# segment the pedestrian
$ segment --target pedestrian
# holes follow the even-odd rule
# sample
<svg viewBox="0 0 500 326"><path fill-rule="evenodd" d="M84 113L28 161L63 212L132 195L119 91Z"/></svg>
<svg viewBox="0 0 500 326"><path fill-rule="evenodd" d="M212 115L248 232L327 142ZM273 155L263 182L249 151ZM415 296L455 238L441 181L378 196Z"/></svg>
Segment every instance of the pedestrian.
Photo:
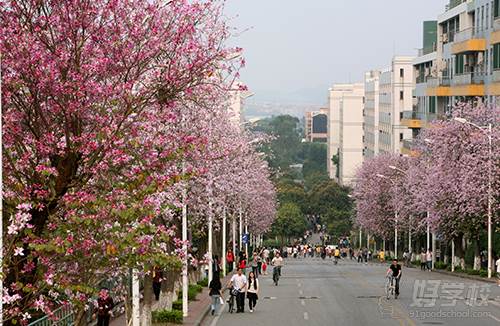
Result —
<svg viewBox="0 0 500 326"><path fill-rule="evenodd" d="M217 273L218 274L214 274L214 276L212 280L209 285L209 290L210 288L209 296L210 294L212 300L211 307L211 314L213 315L218 312L218 307L221 302L223 302L221 290L222 288L222 283L221 285L219 274Z"/></svg>
<svg viewBox="0 0 500 326"><path fill-rule="evenodd" d="M267 275L267 266L268 266L266 261L264 260L262 263L262 269L263 275Z"/></svg>
<svg viewBox="0 0 500 326"><path fill-rule="evenodd" d="M213 275L218 274L220 274L221 268L219 257L218 255L214 255L213 258L212 271Z"/></svg>
<svg viewBox="0 0 500 326"><path fill-rule="evenodd" d="M246 266L247 268L246 264L247 266L246 259L246 255L244 254L243 253L240 257L239 265L239 269L241 269L243 273L244 274L245 274Z"/></svg>
<svg viewBox="0 0 500 326"><path fill-rule="evenodd" d="M496 275L498 279L498 286L500 286L500 257L499 255L498 260L497 258L495 265L496 263L496 269L497 275Z"/></svg>
<svg viewBox="0 0 500 326"><path fill-rule="evenodd" d="M425 271L426 267L426 254L423 248L421 249L420 258L420 266L422 271Z"/></svg>
<svg viewBox="0 0 500 326"><path fill-rule="evenodd" d="M226 256L226 260L228 265L228 271L232 273L234 260L234 255L231 249L229 249Z"/></svg>
<svg viewBox="0 0 500 326"><path fill-rule="evenodd" d="M430 272L432 268L432 256L433 254L431 250L428 250L426 254L427 270Z"/></svg>
<svg viewBox="0 0 500 326"><path fill-rule="evenodd" d="M270 252L268 248L266 246L263 251L263 257L267 265L268 263L269 265L269 260L270 262L269 258Z"/></svg>
<svg viewBox="0 0 500 326"><path fill-rule="evenodd" d="M161 290L162 273L159 267L155 267L153 271L153 290L156 302L157 301L159 301Z"/></svg>
<svg viewBox="0 0 500 326"><path fill-rule="evenodd" d="M230 282L230 283L233 288L233 289L237 291L236 299L237 309L237 313L243 313L244 311L244 305L245 293L247 285L247 279L243 272L241 268L238 268L237 273L232 276Z"/></svg>
<svg viewBox="0 0 500 326"><path fill-rule="evenodd" d="M261 275L262 273L262 264L263 260L262 256L262 252L260 252L257 256L258 271L258 275Z"/></svg>
<svg viewBox="0 0 500 326"><path fill-rule="evenodd" d="M247 297L249 302L249 310L252 314L258 299L259 283L258 279L254 273L250 271L248 279L247 293Z"/></svg>
<svg viewBox="0 0 500 326"><path fill-rule="evenodd" d="M110 319L112 315L112 310L114 306L114 303L109 293L109 289L105 287L100 288L99 296L97 302L97 326L109 326Z"/></svg>
<svg viewBox="0 0 500 326"><path fill-rule="evenodd" d="M253 252L251 262L252 273L257 274L258 272L258 261L257 256L258 256L256 252Z"/></svg>

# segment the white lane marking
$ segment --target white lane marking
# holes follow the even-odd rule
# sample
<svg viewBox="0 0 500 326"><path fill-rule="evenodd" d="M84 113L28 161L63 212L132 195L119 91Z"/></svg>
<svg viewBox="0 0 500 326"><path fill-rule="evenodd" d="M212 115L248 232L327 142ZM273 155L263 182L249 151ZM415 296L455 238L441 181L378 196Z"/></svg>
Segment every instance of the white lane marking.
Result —
<svg viewBox="0 0 500 326"><path fill-rule="evenodd" d="M302 295L303 295L303 290L299 290L299 294Z"/></svg>
<svg viewBox="0 0 500 326"><path fill-rule="evenodd" d="M490 317L496 321L500 323L500 319L496 317L490 313L489 316Z"/></svg>
<svg viewBox="0 0 500 326"><path fill-rule="evenodd" d="M303 298L301 301L301 305L304 306L305 306L305 301Z"/></svg>
<svg viewBox="0 0 500 326"><path fill-rule="evenodd" d="M304 318L304 320L309 320L309 316L307 312L304 312L304 316L303 314Z"/></svg>
<svg viewBox="0 0 500 326"><path fill-rule="evenodd" d="M301 283L296 284L299 286L297 287L301 287Z"/></svg>

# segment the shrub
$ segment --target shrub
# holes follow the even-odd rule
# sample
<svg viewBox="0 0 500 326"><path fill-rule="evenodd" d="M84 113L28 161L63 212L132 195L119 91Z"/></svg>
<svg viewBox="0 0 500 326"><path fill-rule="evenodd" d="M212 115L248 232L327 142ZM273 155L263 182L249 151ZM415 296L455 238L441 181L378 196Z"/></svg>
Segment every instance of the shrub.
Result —
<svg viewBox="0 0 500 326"><path fill-rule="evenodd" d="M159 310L157 311L153 311L152 313L152 317L153 323L167 323L182 324L183 322L183 315L182 311L178 310Z"/></svg>
<svg viewBox="0 0 500 326"><path fill-rule="evenodd" d="M486 270L480 270L480 274L478 274L482 277L487 277L488 275L488 271Z"/></svg>
<svg viewBox="0 0 500 326"><path fill-rule="evenodd" d="M480 271L478 270L469 269L465 271L467 272L466 273L470 275L480 275Z"/></svg>
<svg viewBox="0 0 500 326"><path fill-rule="evenodd" d="M447 264L441 261L436 261L434 265L435 268L438 269L447 269L448 265L447 267Z"/></svg>
<svg viewBox="0 0 500 326"><path fill-rule="evenodd" d="M182 312L182 299L178 300L177 300L172 303L172 310L181 310Z"/></svg>
<svg viewBox="0 0 500 326"><path fill-rule="evenodd" d="M208 287L208 278L203 278L205 279L200 280L197 284L203 287Z"/></svg>
<svg viewBox="0 0 500 326"><path fill-rule="evenodd" d="M203 291L203 286L202 286L198 284L192 284L188 286L190 287L188 288L190 288L199 293Z"/></svg>
<svg viewBox="0 0 500 326"><path fill-rule="evenodd" d="M196 301L196 297L199 292L200 292L199 289L203 289L201 286L197 285L189 285L188 290L188 300L191 301ZM182 289L179 293L178 298L182 298Z"/></svg>

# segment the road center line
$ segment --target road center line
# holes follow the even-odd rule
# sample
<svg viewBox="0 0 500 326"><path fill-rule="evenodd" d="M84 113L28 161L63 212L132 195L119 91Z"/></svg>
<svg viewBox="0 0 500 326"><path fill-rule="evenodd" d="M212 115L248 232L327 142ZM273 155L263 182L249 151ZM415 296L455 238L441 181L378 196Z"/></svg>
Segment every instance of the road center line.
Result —
<svg viewBox="0 0 500 326"><path fill-rule="evenodd" d="M299 294L302 295L303 295L303 290L299 290Z"/></svg>
<svg viewBox="0 0 500 326"><path fill-rule="evenodd" d="M303 298L301 301L301 305L304 306L305 306L305 301Z"/></svg>
<svg viewBox="0 0 500 326"><path fill-rule="evenodd" d="M304 320L309 320L309 316L307 312L304 312Z"/></svg>

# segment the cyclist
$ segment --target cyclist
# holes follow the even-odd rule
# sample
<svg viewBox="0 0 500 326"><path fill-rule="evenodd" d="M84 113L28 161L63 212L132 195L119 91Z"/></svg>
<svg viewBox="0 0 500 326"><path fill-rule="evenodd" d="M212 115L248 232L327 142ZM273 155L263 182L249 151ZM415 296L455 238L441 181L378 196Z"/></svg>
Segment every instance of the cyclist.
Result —
<svg viewBox="0 0 500 326"><path fill-rule="evenodd" d="M244 313L244 305L245 293L247 285L247 278L243 273L241 268L237 268L237 273L232 276L229 282L230 287L232 290L231 294L236 295L237 313Z"/></svg>
<svg viewBox="0 0 500 326"><path fill-rule="evenodd" d="M275 283L275 285L277 285L279 277L281 276L281 268L283 265L283 259L278 251L275 256L272 260L271 263L274 267L273 268L273 279Z"/></svg>
<svg viewBox="0 0 500 326"><path fill-rule="evenodd" d="M399 295L399 285L401 277L402 271L401 265L399 264L397 259L394 259L388 269L386 273L386 276L392 276L392 283L394 280L396 281L395 286L395 299L397 299Z"/></svg>

